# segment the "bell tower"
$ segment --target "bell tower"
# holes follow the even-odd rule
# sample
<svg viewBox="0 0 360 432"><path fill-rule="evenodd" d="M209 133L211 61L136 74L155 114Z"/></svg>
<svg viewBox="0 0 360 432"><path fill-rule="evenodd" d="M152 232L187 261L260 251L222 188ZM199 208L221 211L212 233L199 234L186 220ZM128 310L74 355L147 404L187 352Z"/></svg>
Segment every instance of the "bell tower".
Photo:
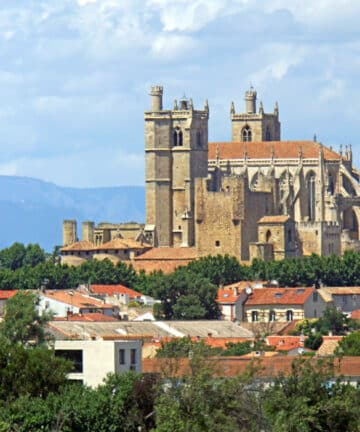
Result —
<svg viewBox="0 0 360 432"><path fill-rule="evenodd" d="M236 113L234 104L232 101L230 114L232 125L232 142L250 142L273 141L279 141L281 138L281 126L279 120L279 111L277 101L275 104L273 113L265 113L262 102L260 101L258 113L257 110L257 93L252 86L248 91L245 92L245 113Z"/></svg>
<svg viewBox="0 0 360 432"><path fill-rule="evenodd" d="M208 155L208 125L209 111L207 101L203 110L195 110L191 99L184 97L180 99L179 103L175 100L172 110L163 110L163 88L159 86L152 86L150 94L151 98L151 111L145 111L145 154L146 166L145 170L146 184L146 219L145 234L150 242L155 246L163 246L186 247L194 245L194 186L195 178L202 177L207 177Z"/></svg>

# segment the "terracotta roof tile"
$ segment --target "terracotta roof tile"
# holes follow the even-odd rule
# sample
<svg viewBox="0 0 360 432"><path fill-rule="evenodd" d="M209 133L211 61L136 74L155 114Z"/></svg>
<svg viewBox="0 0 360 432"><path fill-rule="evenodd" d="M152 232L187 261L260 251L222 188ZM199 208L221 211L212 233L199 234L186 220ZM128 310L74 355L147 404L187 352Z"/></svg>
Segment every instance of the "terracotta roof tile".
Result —
<svg viewBox="0 0 360 432"><path fill-rule="evenodd" d="M74 243L68 246L61 248L61 251L87 251L94 250L94 244L88 241L83 240Z"/></svg>
<svg viewBox="0 0 360 432"><path fill-rule="evenodd" d="M360 309L358 309L353 311L352 311L350 315L351 318L353 319L360 320Z"/></svg>
<svg viewBox="0 0 360 432"><path fill-rule="evenodd" d="M132 299L141 298L142 294L123 285L118 284L116 285L107 285L91 284L90 287L90 291L95 294L105 294L109 296L112 296L116 294L125 294L129 295L129 298Z"/></svg>
<svg viewBox="0 0 360 432"><path fill-rule="evenodd" d="M10 298L11 298L17 294L18 290L0 290L0 300L6 300Z"/></svg>
<svg viewBox="0 0 360 432"><path fill-rule="evenodd" d="M96 246L96 250L114 250L135 249L142 249L151 248L150 244L138 242L132 239L128 239L116 238L108 242L98 246Z"/></svg>
<svg viewBox="0 0 360 432"><path fill-rule="evenodd" d="M85 308L90 307L88 308L109 309L113 309L114 305L106 304L102 301L79 293L74 291L53 290L51 291L49 290L42 294L45 297L80 308Z"/></svg>
<svg viewBox="0 0 360 432"><path fill-rule="evenodd" d="M258 220L258 223L261 224L266 224L283 223L287 222L290 218L288 215L267 215Z"/></svg>
<svg viewBox="0 0 360 432"><path fill-rule="evenodd" d="M252 293L249 296L245 303L246 306L259 305L300 305L304 304L309 297L314 291L314 288L261 288L257 289L254 289Z"/></svg>
<svg viewBox="0 0 360 432"><path fill-rule="evenodd" d="M287 356L280 355L273 357L260 356L259 360L259 368L256 373L257 376L268 377L274 377L283 374L287 375L291 373L291 365L294 360L294 356ZM208 360L213 360L216 365L216 375L221 376L235 376L246 371L253 363L253 358L245 359L242 357L216 357ZM335 359L335 366L334 371L336 376L355 377L360 377L360 357L344 357L340 360ZM168 363L168 359L163 358L156 358L152 359L142 359L143 373L147 373L154 372L163 373L164 367ZM188 365L190 360L185 358L178 361L177 366L173 371L174 376L180 376L185 373L189 373Z"/></svg>
<svg viewBox="0 0 360 432"><path fill-rule="evenodd" d="M218 154L220 159L243 159L246 152L248 159L270 159L274 154L274 158L285 159L298 159L300 150L304 159L309 158L319 158L320 143L309 141L267 141L262 142L217 142L209 143L208 150L208 160L215 160ZM341 156L337 153L322 145L324 158L326 160L341 160Z"/></svg>
<svg viewBox="0 0 360 432"><path fill-rule="evenodd" d="M239 297L239 294L236 295L234 291L235 290L225 289L218 289L216 301L218 303L225 304L236 303Z"/></svg>

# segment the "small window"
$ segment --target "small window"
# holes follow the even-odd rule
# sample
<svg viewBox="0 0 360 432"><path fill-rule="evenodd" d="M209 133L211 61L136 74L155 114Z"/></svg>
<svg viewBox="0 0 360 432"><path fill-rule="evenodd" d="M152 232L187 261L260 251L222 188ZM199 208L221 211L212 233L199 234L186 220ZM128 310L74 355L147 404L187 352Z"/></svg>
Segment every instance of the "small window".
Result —
<svg viewBox="0 0 360 432"><path fill-rule="evenodd" d="M220 247L220 241L218 240L215 241L215 246L218 247Z"/></svg>
<svg viewBox="0 0 360 432"><path fill-rule="evenodd" d="M125 363L125 349L120 349L119 352L119 361L120 365L124 365Z"/></svg>
<svg viewBox="0 0 360 432"><path fill-rule="evenodd" d="M251 315L252 319L252 322L257 322L258 320L258 311L252 311Z"/></svg>
<svg viewBox="0 0 360 432"><path fill-rule="evenodd" d="M286 320L288 321L292 321L293 319L293 311L291 310L287 310L286 313Z"/></svg>
<svg viewBox="0 0 360 432"><path fill-rule="evenodd" d="M279 292L275 293L274 297L275 295L275 298L280 298L284 295L282 294L284 293Z"/></svg>
<svg viewBox="0 0 360 432"><path fill-rule="evenodd" d="M276 319L276 314L274 310L271 310L269 313L269 320L270 322L274 322Z"/></svg>
<svg viewBox="0 0 360 432"><path fill-rule="evenodd" d="M180 226L179 224L178 229L181 230L181 225Z"/></svg>
<svg viewBox="0 0 360 432"><path fill-rule="evenodd" d="M313 301L316 302L318 301L318 292L315 291L313 294Z"/></svg>
<svg viewBox="0 0 360 432"><path fill-rule="evenodd" d="M130 356L130 363L133 365L137 363L136 356L136 349L131 349Z"/></svg>

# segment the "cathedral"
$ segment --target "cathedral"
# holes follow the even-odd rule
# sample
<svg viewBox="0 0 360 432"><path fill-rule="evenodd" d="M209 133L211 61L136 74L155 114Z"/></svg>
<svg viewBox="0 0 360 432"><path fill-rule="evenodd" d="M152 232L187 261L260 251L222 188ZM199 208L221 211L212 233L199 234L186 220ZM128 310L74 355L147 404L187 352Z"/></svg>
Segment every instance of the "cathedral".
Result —
<svg viewBox="0 0 360 432"><path fill-rule="evenodd" d="M209 105L206 101L203 109L196 110L191 99L175 100L172 109L163 108L163 87L151 86L151 109L145 113L146 205L146 222L143 233L146 241L154 247L187 248L195 249L197 256L229 254L244 262L259 258L267 260L306 255L313 253L321 255L340 254L349 249L360 250L359 228L360 206L360 195L359 172L352 166L352 151L350 146L336 151L315 141L282 141L278 103L271 112L265 112L261 102L257 105L257 92L252 88L245 93L245 112L237 112L233 102L230 108L230 119L232 127L231 142L208 142Z"/></svg>

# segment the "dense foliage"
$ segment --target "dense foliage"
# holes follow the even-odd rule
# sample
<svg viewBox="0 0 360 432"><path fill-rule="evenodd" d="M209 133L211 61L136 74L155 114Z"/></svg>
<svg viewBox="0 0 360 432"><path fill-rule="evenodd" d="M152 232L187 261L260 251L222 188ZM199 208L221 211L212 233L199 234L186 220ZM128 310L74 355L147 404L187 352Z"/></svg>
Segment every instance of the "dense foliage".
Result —
<svg viewBox="0 0 360 432"><path fill-rule="evenodd" d="M340 341L336 350L336 354L338 355L353 356L360 356L360 331L355 331L346 336Z"/></svg>
<svg viewBox="0 0 360 432"><path fill-rule="evenodd" d="M102 284L123 284L162 301L154 307L155 316L159 319L178 319L182 320L218 318L220 313L215 300L218 286L232 283L242 280L277 280L281 286L318 286L322 283L328 286L360 285L360 254L355 252L346 252L343 257L333 256L321 257L314 255L307 257L288 259L281 261L263 262L255 259L250 266L241 265L234 257L217 255L201 258L183 267L176 269L172 274L166 275L161 272L154 272L148 275L143 272L136 273L132 267L120 262L115 265L107 259L103 261L90 260L77 267L61 265L58 258L58 248L49 256L37 245L23 245L16 243L10 247L0 251L0 289L37 289L44 285L47 289L57 289L74 288L81 284L95 283ZM332 330L324 320L320 321L315 330L323 334L330 330L335 334L343 334L350 321L336 324Z"/></svg>

